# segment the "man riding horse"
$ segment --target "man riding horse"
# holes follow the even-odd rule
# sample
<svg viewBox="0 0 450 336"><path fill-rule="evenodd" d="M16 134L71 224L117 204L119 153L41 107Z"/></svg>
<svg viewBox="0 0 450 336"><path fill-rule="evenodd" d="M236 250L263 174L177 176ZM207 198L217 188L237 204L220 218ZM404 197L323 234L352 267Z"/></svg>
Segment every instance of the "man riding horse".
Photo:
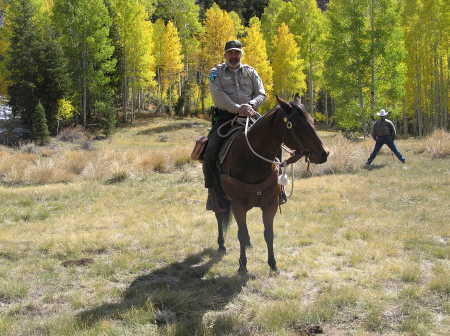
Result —
<svg viewBox="0 0 450 336"><path fill-rule="evenodd" d="M218 155L221 147L226 139L218 134L218 128L228 121L234 118L238 115L242 117L253 116L257 115L256 109L263 103L266 98L265 90L261 79L256 70L250 66L245 64L241 64L241 58L243 54L242 45L240 41L232 40L225 43L224 54L225 62L216 66L210 71L209 78L209 87L215 105L212 110L212 128L208 135L208 143L205 150L203 158L203 168L205 179L205 186L209 192L209 209L215 208L223 206L225 197L220 181L220 176L219 169L217 165ZM210 204L213 199L216 206Z"/></svg>

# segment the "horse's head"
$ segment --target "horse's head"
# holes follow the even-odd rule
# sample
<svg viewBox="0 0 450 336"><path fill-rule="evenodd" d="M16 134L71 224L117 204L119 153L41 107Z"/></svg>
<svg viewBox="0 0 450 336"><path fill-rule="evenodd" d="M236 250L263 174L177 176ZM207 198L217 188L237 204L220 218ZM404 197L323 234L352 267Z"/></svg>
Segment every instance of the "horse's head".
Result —
<svg viewBox="0 0 450 336"><path fill-rule="evenodd" d="M302 153L309 158L310 161L318 164L326 162L329 153L325 148L314 127L314 123L313 119L301 103L299 96L297 94L293 102L287 102L277 96L278 102L282 111L278 111L281 116L286 128L285 135L283 141L286 145L292 149L295 149L297 153Z"/></svg>

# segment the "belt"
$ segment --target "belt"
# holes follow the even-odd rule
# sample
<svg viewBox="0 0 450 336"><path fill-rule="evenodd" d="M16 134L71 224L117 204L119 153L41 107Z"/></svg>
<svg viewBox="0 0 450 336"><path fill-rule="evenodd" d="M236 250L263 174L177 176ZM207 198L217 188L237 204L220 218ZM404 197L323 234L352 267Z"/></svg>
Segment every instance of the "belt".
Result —
<svg viewBox="0 0 450 336"><path fill-rule="evenodd" d="M212 107L212 120L213 124L217 123L218 122L223 122L231 119L235 117L237 115L224 110L220 109L216 107Z"/></svg>

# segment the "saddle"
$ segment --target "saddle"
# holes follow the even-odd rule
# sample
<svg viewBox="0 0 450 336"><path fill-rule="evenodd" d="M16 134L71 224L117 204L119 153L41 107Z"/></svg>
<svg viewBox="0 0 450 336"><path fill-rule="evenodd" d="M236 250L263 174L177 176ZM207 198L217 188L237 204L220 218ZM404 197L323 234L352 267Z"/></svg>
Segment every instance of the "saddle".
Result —
<svg viewBox="0 0 450 336"><path fill-rule="evenodd" d="M221 180L224 191L227 195L232 195L233 199L239 200L240 202L245 203L250 207L264 207L269 205L277 199L280 193L280 186L277 182L278 178L278 174L275 169L270 176L263 181L257 184L249 184L225 174L221 174Z"/></svg>
<svg viewBox="0 0 450 336"><path fill-rule="evenodd" d="M208 137L206 136L200 136L196 141L192 152L190 156L192 160L197 161L203 161L203 155L208 141Z"/></svg>

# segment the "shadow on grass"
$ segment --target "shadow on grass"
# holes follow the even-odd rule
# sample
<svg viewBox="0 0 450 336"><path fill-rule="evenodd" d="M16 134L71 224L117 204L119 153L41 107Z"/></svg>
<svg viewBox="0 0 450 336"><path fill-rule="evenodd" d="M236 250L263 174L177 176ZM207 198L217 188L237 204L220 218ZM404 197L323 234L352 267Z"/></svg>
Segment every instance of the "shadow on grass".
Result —
<svg viewBox="0 0 450 336"><path fill-rule="evenodd" d="M151 135L163 133L171 131L175 131L180 129L189 128L193 128L206 129L205 125L199 122L191 121L187 122L182 122L174 124L159 127L147 129L136 133L136 135Z"/></svg>
<svg viewBox="0 0 450 336"><path fill-rule="evenodd" d="M148 317L147 323L156 323L161 329L172 324L176 329L175 335L195 335L201 333L203 315L209 311L220 311L239 294L249 278L237 274L231 277L218 276L218 277L204 278L211 267L222 259L223 255L212 249L205 249L199 253L189 256L183 261L173 263L165 267L157 269L148 274L136 278L127 289L124 294L121 302L110 304L104 304L100 306L80 313L77 317L80 324L85 327L91 327L97 322L104 319L114 319L123 320L127 313L137 309L143 309Z"/></svg>
<svg viewBox="0 0 450 336"><path fill-rule="evenodd" d="M373 170L381 169L387 166L387 164L372 164L368 166L363 167L366 169L370 171Z"/></svg>

